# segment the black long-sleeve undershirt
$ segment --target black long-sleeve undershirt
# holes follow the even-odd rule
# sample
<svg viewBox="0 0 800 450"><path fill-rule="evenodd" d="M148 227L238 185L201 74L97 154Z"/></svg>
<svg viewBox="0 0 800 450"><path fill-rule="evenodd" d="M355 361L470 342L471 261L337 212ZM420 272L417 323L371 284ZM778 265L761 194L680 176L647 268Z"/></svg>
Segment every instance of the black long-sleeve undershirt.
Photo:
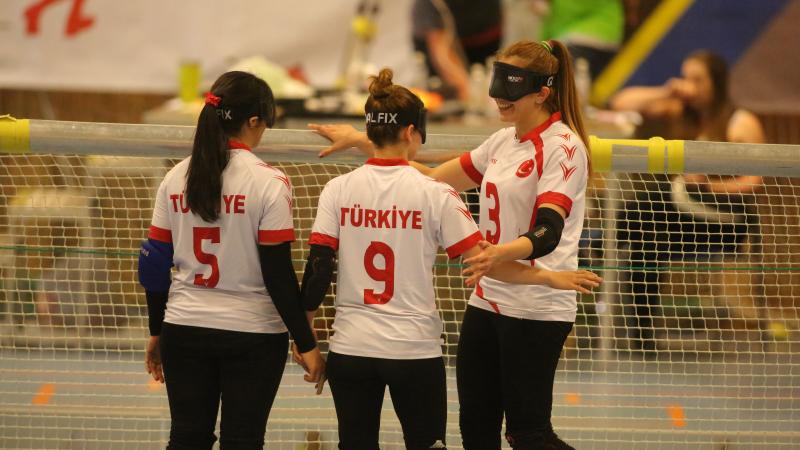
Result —
<svg viewBox="0 0 800 450"><path fill-rule="evenodd" d="M302 282L301 293L301 301L304 308L308 311L313 311L317 309L322 302L332 282L335 262L335 250L327 246L315 244L311 244L310 252L308 257Z"/></svg>
<svg viewBox="0 0 800 450"><path fill-rule="evenodd" d="M259 245L258 248L263 280L267 290L280 315L297 345L300 352L304 353L311 350L317 345L301 304L297 277L292 264L290 243L285 242L280 244L271 246Z"/></svg>

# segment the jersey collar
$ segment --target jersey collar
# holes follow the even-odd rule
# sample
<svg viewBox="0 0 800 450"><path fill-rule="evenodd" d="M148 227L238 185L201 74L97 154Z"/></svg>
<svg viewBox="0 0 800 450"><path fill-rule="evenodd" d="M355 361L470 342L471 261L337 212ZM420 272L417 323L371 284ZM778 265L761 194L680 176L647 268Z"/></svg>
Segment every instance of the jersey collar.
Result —
<svg viewBox="0 0 800 450"><path fill-rule="evenodd" d="M527 141L532 141L540 136L540 134L550 127L554 123L561 120L561 112L555 112L545 121L527 133L519 139L520 143Z"/></svg>
<svg viewBox="0 0 800 450"><path fill-rule="evenodd" d="M395 159L373 158L369 158L365 163L369 165L384 166L408 166L409 162L405 159L399 158Z"/></svg>
<svg viewBox="0 0 800 450"><path fill-rule="evenodd" d="M246 144L236 140L231 139L228 141L228 145L230 149L240 149L252 152L252 149Z"/></svg>

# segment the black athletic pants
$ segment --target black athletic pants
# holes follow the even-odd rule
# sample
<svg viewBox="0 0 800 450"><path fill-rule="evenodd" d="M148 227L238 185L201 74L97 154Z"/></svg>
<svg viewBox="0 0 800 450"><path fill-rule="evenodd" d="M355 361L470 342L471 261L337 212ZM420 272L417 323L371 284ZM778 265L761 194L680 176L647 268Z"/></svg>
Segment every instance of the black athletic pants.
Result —
<svg viewBox="0 0 800 450"><path fill-rule="evenodd" d="M670 180L664 176L643 179L643 188L638 190L635 198L627 202L624 210L618 214L617 237L620 246L627 246L630 252L630 269L623 273L620 281L629 283L635 309L635 321L632 325L633 345L643 350L656 350L653 316L660 316L660 270L672 261L681 263L698 261L711 258L717 255L736 254L744 243L758 244L760 240L758 217L749 207L751 201L741 196L714 194L689 193L693 200L716 206L719 212L730 213L745 217L746 223L711 223L679 211L672 198ZM759 247L753 253L762 254Z"/></svg>
<svg viewBox="0 0 800 450"><path fill-rule="evenodd" d="M224 450L243 449L262 449L268 416L278 389L287 358L288 346L288 333L275 334L251 333L178 325L164 323L160 341L161 354L171 416L170 438L167 450L197 450L210 449L217 438L214 433L219 405L221 400L220 448Z"/></svg>
<svg viewBox="0 0 800 450"><path fill-rule="evenodd" d="M435 448L445 448L446 412L446 380L444 364L442 357L425 359L397 360L352 356L329 352L327 363L327 374L335 405L339 429L339 450L375 450L379 448L378 443L381 411L385 388L389 387L393 405L402 427L406 449L413 450Z"/></svg>
<svg viewBox="0 0 800 450"><path fill-rule="evenodd" d="M553 431L551 422L552 394L555 373L562 347L574 324L567 322L525 320L504 316L468 305L461 329L457 360L457 381L460 406L460 427L465 450L500 450L500 436L504 414L506 419L506 439L515 450L545 449L567 449L571 448L558 439Z"/></svg>

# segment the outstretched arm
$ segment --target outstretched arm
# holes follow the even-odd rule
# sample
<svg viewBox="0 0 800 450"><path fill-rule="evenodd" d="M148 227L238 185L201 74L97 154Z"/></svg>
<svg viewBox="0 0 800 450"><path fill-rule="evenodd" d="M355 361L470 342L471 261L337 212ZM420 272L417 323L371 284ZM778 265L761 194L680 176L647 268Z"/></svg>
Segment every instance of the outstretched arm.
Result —
<svg viewBox="0 0 800 450"><path fill-rule="evenodd" d="M374 155L375 147L364 132L360 132L350 125L336 124L331 125L309 124L310 128L318 134L331 141L331 145L322 150L319 154L321 158L336 152L352 148L356 148L369 157ZM425 175L448 184L459 191L470 189L479 185L471 179L460 164L456 156L433 168L412 160L410 164Z"/></svg>

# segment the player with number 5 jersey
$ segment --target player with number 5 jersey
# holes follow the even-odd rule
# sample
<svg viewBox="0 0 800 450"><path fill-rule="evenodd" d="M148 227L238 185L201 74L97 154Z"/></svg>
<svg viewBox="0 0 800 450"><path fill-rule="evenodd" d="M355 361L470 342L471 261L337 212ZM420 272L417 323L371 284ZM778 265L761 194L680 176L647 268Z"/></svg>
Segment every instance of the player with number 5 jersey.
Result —
<svg viewBox="0 0 800 450"><path fill-rule="evenodd" d="M291 186L285 174L261 161L251 150L274 122L275 110L272 92L264 81L246 72L226 72L213 84L199 118L191 156L180 162L167 173L157 192L153 217L147 240L143 243L139 260L139 279L146 292L151 337L146 352L146 368L156 381L166 382L171 419L168 449L211 449L216 438L214 431L221 402L221 448L263 448L267 419L282 377L288 349L287 327L296 341L308 382L318 382L325 366L301 306L297 279L292 265L290 244L294 239Z"/></svg>
<svg viewBox="0 0 800 450"><path fill-rule="evenodd" d="M427 176L410 166L409 162L425 139L425 110L419 98L403 87L391 83L391 70L384 69L372 82L365 110L368 137L378 147L365 165L330 181L320 196L317 215L309 242L311 250L302 285L302 297L306 308L313 311L323 299L331 280L334 254L338 250L338 272L334 322L327 368L339 422L339 449L377 449L381 405L387 385L403 429L406 449L445 448L446 402L446 380L441 344L442 325L436 306L433 282L433 266L439 247L443 247L449 257L477 256L482 236L458 193L448 185ZM582 289L596 285L598 277L588 272L552 272L514 262L505 262L491 269L490 275L509 282L547 284L567 289Z"/></svg>

